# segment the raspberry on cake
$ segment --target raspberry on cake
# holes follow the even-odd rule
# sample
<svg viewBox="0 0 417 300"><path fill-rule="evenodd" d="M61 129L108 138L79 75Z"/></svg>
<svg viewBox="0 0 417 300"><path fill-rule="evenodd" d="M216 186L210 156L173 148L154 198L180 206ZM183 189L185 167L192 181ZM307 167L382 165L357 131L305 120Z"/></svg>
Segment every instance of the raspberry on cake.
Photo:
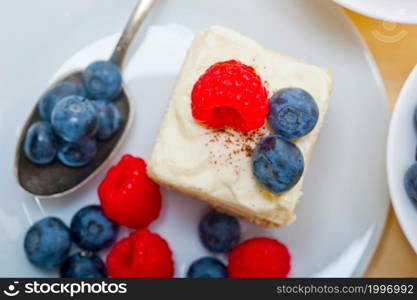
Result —
<svg viewBox="0 0 417 300"><path fill-rule="evenodd" d="M224 27L214 26L197 34L187 56L157 137L148 168L148 175L162 185L196 197L208 202L220 210L241 217L258 224L268 226L280 226L288 224L295 220L294 208L302 194L301 189L305 173L323 122L330 98L332 79L326 70L265 48L251 39ZM264 148L259 143L273 141ZM257 150L255 158L253 151L258 144Z"/></svg>
<svg viewBox="0 0 417 300"><path fill-rule="evenodd" d="M224 61L213 65L202 75L194 86L191 94L192 102L191 104L193 117L206 126L217 129L228 127L244 132L255 130L263 126L268 112L268 94L260 78L252 67L243 64L234 60Z"/></svg>

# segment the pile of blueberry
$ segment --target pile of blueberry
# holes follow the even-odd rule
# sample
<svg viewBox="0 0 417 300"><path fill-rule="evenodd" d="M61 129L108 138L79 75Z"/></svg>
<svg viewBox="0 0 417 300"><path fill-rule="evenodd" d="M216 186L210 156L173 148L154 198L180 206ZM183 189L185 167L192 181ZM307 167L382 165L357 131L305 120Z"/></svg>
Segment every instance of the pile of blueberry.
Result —
<svg viewBox="0 0 417 300"><path fill-rule="evenodd" d="M238 244L240 237L240 226L238 220L234 217L215 211L209 211L201 220L198 227L200 240L207 250L217 254L222 253L226 253L233 249ZM188 270L187 275L188 278L223 278L228 277L227 269L224 263L218 259L213 257L202 257L192 263Z"/></svg>
<svg viewBox="0 0 417 300"><path fill-rule="evenodd" d="M118 225L107 218L104 214L100 206L92 205L83 208L76 213L71 222L70 228L67 227L63 221L55 217L47 217L37 222L31 226L26 234L24 241L24 249L27 257L30 262L37 267L45 269L51 269L60 267L60 276L66 278L102 278L107 277L107 273L105 265L100 257L94 252L104 249L115 240L118 228ZM70 255L70 251L74 242L83 251L78 251Z"/></svg>
<svg viewBox="0 0 417 300"><path fill-rule="evenodd" d="M41 165L49 164L57 157L62 164L71 167L80 167L86 165L94 158L97 151L96 141L109 139L119 129L121 120L120 114L117 108L112 102L120 94L122 79L118 66L109 61L98 61L89 65L82 74L82 86L67 80L58 83L46 92L41 98L38 108L42 120L32 124L27 131L23 146L24 155L34 163Z"/></svg>
<svg viewBox="0 0 417 300"><path fill-rule="evenodd" d="M306 135L312 131L317 123L319 115L319 110L315 101L311 95L303 89L295 88L287 88L279 91L273 95L269 101L269 109L268 122L271 128L275 131L275 135L267 136L258 143L253 152L252 157L252 167L254 175L263 188L274 194L285 192L292 188L300 179L304 170L304 158L302 153L293 141Z"/></svg>

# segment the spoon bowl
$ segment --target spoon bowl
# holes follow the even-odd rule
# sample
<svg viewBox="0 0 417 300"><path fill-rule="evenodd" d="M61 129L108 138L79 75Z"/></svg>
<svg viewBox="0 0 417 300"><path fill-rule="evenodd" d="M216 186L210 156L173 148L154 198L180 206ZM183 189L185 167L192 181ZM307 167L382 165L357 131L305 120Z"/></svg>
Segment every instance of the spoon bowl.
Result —
<svg viewBox="0 0 417 300"><path fill-rule="evenodd" d="M31 162L25 155L23 151L23 145L28 128L35 122L42 120L38 108L38 100L23 127L16 146L14 166L14 171L16 179L20 187L25 191L34 196L44 198L52 198L64 196L80 188L99 172L101 166L109 159L122 143L132 125L134 113L134 106L132 102L132 98L127 91L126 87L122 82L122 89L119 95L112 102L119 110L121 119L120 123L120 127L112 137L104 141L97 141L97 153L91 162L84 166L75 168L66 166L56 159L47 165L41 165ZM155 0L141 0L136 6L118 42L110 60L121 68L129 46L133 40L141 24L155 2ZM69 81L82 86L82 74L83 70L78 69L67 73L59 78L50 85L51 87L60 82L65 81Z"/></svg>
<svg viewBox="0 0 417 300"><path fill-rule="evenodd" d="M15 160L15 175L20 186L27 192L35 196L46 198L63 196L77 189L83 185L99 171L101 165L105 162L124 140L132 124L134 112L134 106L131 102L131 97L129 97L125 86L122 84L122 90L118 97L113 102L119 110L121 117L120 129L109 139L105 141L97 141L97 153L92 161L83 167L73 168L64 165L56 159L52 163L45 165L39 165L32 162L26 157L23 151L23 145L26 131L32 123L42 120L36 105L22 129L22 133L17 144ZM65 80L70 81L77 84L81 84L81 77L82 71L74 71L58 79L53 85Z"/></svg>

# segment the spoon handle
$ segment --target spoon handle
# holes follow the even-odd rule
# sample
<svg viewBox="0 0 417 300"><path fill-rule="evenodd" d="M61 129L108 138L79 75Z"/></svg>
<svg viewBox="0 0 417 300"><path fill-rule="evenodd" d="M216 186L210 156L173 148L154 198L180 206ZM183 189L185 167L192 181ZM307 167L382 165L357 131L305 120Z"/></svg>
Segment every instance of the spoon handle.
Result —
<svg viewBox="0 0 417 300"><path fill-rule="evenodd" d="M155 4L156 0L140 0L136 5L128 21L113 53L110 59L113 63L117 64L121 69L123 60L131 43L144 20L151 8Z"/></svg>

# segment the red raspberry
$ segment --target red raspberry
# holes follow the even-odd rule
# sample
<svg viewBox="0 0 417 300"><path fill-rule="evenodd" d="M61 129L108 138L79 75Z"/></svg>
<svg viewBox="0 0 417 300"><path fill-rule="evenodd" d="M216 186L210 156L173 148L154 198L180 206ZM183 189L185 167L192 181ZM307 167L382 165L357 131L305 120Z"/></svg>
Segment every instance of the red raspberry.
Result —
<svg viewBox="0 0 417 300"><path fill-rule="evenodd" d="M230 127L238 131L245 132L257 129L263 126L267 115L269 111L268 100L268 92L264 87L260 78L256 73L253 67L241 63L235 60L231 60L213 64L198 80L195 84L192 91L192 102L191 107L193 117L204 125L211 128L220 129L226 127Z"/></svg>
<svg viewBox="0 0 417 300"><path fill-rule="evenodd" d="M161 196L159 186L148 177L146 173L146 164L143 159L135 157L131 155L124 155L118 164L110 168L106 176L100 184L98 188L98 193L103 210L106 216L115 222L136 229L145 227L158 217L161 206Z"/></svg>
<svg viewBox="0 0 417 300"><path fill-rule="evenodd" d="M115 244L106 258L106 262L108 273L111 277L120 278L157 278L172 277L174 273L174 263L172 257L172 253L167 242L161 236L146 229L141 229L132 233L128 237L121 240Z"/></svg>
<svg viewBox="0 0 417 300"><path fill-rule="evenodd" d="M241 278L286 278L290 270L290 255L286 246L276 240L267 238L255 238L246 241L235 247L230 253L229 257L228 272L230 277Z"/></svg>

